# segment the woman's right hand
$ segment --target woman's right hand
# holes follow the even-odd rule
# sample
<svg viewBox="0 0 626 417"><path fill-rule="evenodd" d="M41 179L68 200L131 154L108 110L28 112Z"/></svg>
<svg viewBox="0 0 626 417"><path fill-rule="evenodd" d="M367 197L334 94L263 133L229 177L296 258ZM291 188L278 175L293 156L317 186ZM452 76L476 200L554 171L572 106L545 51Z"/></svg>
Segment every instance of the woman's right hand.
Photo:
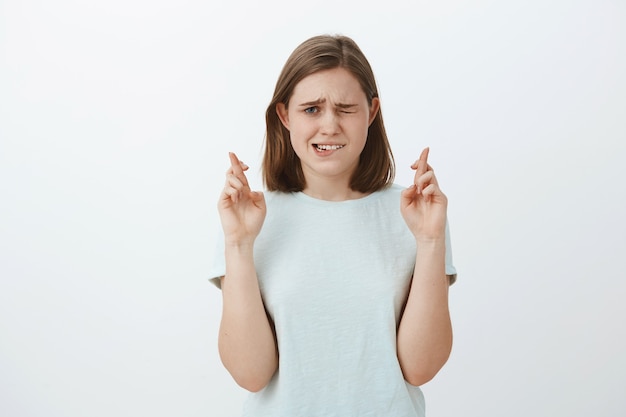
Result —
<svg viewBox="0 0 626 417"><path fill-rule="evenodd" d="M226 181L218 203L218 209L224 233L226 244L252 244L260 231L266 214L266 207L263 193L251 191L244 172L249 168L240 161L234 153L229 153L231 166L226 173Z"/></svg>

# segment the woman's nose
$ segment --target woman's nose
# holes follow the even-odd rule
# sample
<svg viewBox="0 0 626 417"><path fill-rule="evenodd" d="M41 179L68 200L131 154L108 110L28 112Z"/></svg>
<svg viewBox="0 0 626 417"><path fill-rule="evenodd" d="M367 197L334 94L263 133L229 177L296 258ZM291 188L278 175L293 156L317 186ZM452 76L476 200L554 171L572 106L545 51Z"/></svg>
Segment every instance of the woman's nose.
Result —
<svg viewBox="0 0 626 417"><path fill-rule="evenodd" d="M320 121L321 124L320 129L321 133L327 135L334 135L338 133L340 129L339 128L339 124L338 115L333 111L327 111L323 116Z"/></svg>

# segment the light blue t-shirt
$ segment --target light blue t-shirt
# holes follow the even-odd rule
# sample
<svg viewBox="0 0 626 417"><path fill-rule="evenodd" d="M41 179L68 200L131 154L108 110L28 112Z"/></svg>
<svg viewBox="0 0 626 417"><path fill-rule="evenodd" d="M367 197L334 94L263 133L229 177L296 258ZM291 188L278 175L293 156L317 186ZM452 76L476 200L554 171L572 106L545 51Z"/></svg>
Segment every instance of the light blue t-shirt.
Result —
<svg viewBox="0 0 626 417"><path fill-rule="evenodd" d="M243 417L331 417L370 416L417 417L424 416L424 399L420 388L409 384L403 378L396 353L396 333L402 309L407 297L415 262L416 242L400 214L400 194L403 188L394 184L389 188L356 200L333 202L315 199L302 193L265 192L267 215L254 247L254 259L264 304L275 325L279 354L278 370L268 385L257 393L250 393L244 405ZM219 286L219 277L226 273L222 246L217 253L211 275L212 281ZM446 227L446 275L457 276L452 262L449 233Z"/></svg>

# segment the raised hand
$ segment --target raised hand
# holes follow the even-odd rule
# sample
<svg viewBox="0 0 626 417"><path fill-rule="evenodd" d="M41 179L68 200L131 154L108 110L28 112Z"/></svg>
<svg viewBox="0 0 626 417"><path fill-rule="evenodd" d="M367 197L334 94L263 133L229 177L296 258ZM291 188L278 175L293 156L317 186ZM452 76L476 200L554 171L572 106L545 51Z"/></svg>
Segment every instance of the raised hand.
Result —
<svg viewBox="0 0 626 417"><path fill-rule="evenodd" d="M266 207L263 193L251 191L244 172L249 168L240 161L234 153L229 153L231 167L227 170L225 186L219 198L218 207L226 244L252 244L260 231L266 214Z"/></svg>
<svg viewBox="0 0 626 417"><path fill-rule="evenodd" d="M417 240L428 240L445 238L445 229L447 206L447 198L440 189L432 167L428 163L429 148L425 148L422 152L419 158L411 167L415 171L414 184L402 192L401 201L401 212L405 221Z"/></svg>

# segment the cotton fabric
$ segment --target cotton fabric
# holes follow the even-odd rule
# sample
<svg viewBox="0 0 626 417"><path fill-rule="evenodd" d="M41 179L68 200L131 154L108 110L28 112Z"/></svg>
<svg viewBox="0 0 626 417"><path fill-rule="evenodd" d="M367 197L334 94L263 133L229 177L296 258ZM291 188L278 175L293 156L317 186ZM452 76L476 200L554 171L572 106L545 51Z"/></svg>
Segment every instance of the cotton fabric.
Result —
<svg viewBox="0 0 626 417"><path fill-rule="evenodd" d="M258 393L251 393L244 404L243 417L328 417L369 416L424 417L424 398L419 388L404 381L396 353L396 333L402 309L407 297L415 262L416 242L400 214L400 194L403 188L394 185L359 199L336 202L315 199L303 193L265 192L267 215L254 247L254 260L264 304L275 326L279 353L279 368L269 384ZM218 248L211 274L211 281L219 287L219 278L225 274L223 243ZM452 262L449 231L446 226L446 274L455 277L456 271Z"/></svg>

